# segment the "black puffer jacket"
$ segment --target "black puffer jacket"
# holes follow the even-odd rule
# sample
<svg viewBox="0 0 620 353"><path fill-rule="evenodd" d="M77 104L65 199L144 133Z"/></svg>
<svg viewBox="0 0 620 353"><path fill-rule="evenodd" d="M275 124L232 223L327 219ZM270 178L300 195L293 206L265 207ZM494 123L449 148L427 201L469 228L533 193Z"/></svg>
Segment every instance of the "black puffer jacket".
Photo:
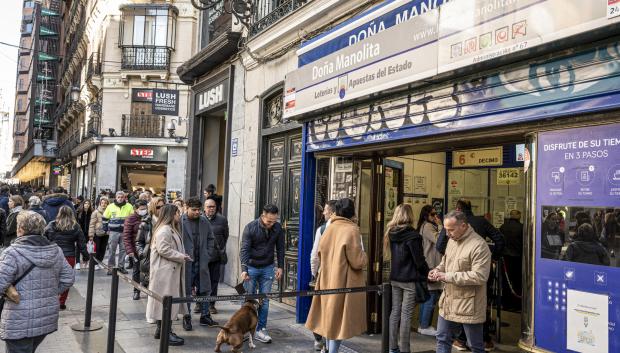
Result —
<svg viewBox="0 0 620 353"><path fill-rule="evenodd" d="M605 248L595 241L590 241L576 240L568 246L566 253L566 260L581 263L609 266L610 264L610 258Z"/></svg>
<svg viewBox="0 0 620 353"><path fill-rule="evenodd" d="M56 221L51 221L46 228L43 235L52 242L57 244L62 250L65 257L76 256L76 244L85 262L90 258L86 248L86 242L85 237L79 225L76 223L71 231L61 231L56 228Z"/></svg>
<svg viewBox="0 0 620 353"><path fill-rule="evenodd" d="M262 268L274 264L274 248L277 253L277 268L284 268L284 260L285 238L284 231L279 223L274 224L271 229L267 229L262 226L259 218L246 225L242 237L242 242L240 252L241 267L243 272L247 272L249 266L257 268Z"/></svg>
<svg viewBox="0 0 620 353"><path fill-rule="evenodd" d="M410 226L405 226L393 230L389 233L391 257L391 265L390 280L401 282L415 282L426 281L429 270L426 260L424 256L422 236Z"/></svg>

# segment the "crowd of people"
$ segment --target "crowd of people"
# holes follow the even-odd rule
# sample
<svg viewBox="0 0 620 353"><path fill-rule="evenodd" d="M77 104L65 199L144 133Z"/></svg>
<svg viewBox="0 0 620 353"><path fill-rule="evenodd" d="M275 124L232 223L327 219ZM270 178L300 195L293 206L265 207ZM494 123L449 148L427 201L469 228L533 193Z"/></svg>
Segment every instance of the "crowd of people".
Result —
<svg viewBox="0 0 620 353"><path fill-rule="evenodd" d="M66 309L69 290L74 281L74 271L87 267L91 255L101 264L107 254L107 266L126 274L131 270L132 279L162 296L217 295L222 265L227 263L228 220L221 214L222 198L210 185L200 197L170 200L140 189L131 193L102 191L94 200L78 197L72 200L61 187L52 190L12 189L3 184L0 188L0 239L4 249L0 257L0 290L7 293L10 286L27 295L15 301L6 293L0 326L0 338L6 341L7 352L33 352L46 336L57 329L58 311ZM474 216L470 201L461 198L454 209L442 218L431 205L423 206L416 218L410 204L398 205L386 226L383 241L383 261L389 261L392 304L389 320L389 353L411 353L410 335L414 308L419 305L418 333L436 338L438 352L450 352L452 348L480 353L495 348L489 332L490 322L488 296L494 283L491 274L492 262L503 257L512 269L511 293L518 299L523 241L523 226L520 212L514 209L498 231L484 216ZM313 286L315 290L365 286L368 260L353 201L345 199L327 201L322 210L322 223L317 227L310 259ZM269 204L264 206L259 217L244 227L239 252L243 285L247 293L267 293L272 291L273 281L282 278L285 252L285 230L279 222L279 207ZM617 224L614 216L577 212L574 234L567 248L557 247L567 241L558 212L549 212L543 224L543 256L561 256L570 261L608 265L610 255L600 242L614 242ZM366 332L366 293L313 297L306 327L314 333L316 351L337 353L343 341ZM211 317L218 312L213 302L199 305L174 304L171 317L182 316L182 329L193 330L192 313L199 314L199 325L212 327L220 325ZM185 340L172 331L162 332L162 305L148 296L146 308L146 321L156 324L154 339L168 334L170 345L183 345ZM265 343L273 341L267 329L270 300L263 300L257 313L258 321L253 339ZM134 288L133 301L143 299L139 290ZM439 313L436 328L431 325L436 308Z"/></svg>

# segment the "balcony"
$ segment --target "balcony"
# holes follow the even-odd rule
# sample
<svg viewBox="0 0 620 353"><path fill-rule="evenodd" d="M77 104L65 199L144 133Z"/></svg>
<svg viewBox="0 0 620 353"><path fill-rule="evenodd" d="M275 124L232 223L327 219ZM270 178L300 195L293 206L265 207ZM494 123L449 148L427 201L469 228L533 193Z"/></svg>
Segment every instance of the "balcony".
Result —
<svg viewBox="0 0 620 353"><path fill-rule="evenodd" d="M277 22L289 14L295 11L307 3L310 0L259 0L256 5L253 17L249 29L249 37L256 35Z"/></svg>
<svg viewBox="0 0 620 353"><path fill-rule="evenodd" d="M76 147L77 147L80 142L80 136L79 131L76 131L58 146L58 156L63 159L69 159L67 158L71 156L71 151Z"/></svg>
<svg viewBox="0 0 620 353"><path fill-rule="evenodd" d="M121 137L155 138L161 138L166 137L165 133L166 123L166 117L157 115L123 115L122 118Z"/></svg>
<svg viewBox="0 0 620 353"><path fill-rule="evenodd" d="M167 47L147 46L124 46L122 49L122 54L121 69L126 70L169 70L171 53L171 48Z"/></svg>

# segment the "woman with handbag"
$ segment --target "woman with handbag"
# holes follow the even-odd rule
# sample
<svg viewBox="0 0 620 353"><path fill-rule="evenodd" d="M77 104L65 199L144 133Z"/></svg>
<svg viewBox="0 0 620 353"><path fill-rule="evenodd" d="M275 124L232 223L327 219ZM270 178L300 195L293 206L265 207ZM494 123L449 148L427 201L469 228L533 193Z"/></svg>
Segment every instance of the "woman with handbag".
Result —
<svg viewBox="0 0 620 353"><path fill-rule="evenodd" d="M99 207L93 211L90 218L88 234L89 240L94 241L95 245L95 257L98 261L102 262L105 255L109 237L103 226L103 215L109 203L109 199L102 195L99 199ZM100 270L101 267L98 264L94 266L96 270Z"/></svg>
<svg viewBox="0 0 620 353"><path fill-rule="evenodd" d="M53 243L56 243L62 250L67 261L72 267L75 266L76 255L79 250L85 262L90 258L86 248L86 241L81 229L77 223L72 209L67 206L61 206L55 220L49 223L45 229L43 235ZM68 289L61 293L59 300L61 310L66 310L65 304L68 296Z"/></svg>
<svg viewBox="0 0 620 353"><path fill-rule="evenodd" d="M72 287L74 280L74 272L72 268L67 262L61 249L41 235L46 225L45 221L41 215L32 211L22 211L16 216L17 240L0 255L0 293L14 293L8 296L3 305L0 326L0 339L5 341L7 353L27 352L34 353L37 348L48 334L57 330L59 313L58 300L58 293ZM20 298L19 293L24 294Z"/></svg>
<svg viewBox="0 0 620 353"><path fill-rule="evenodd" d="M410 353L410 334L411 320L416 301L418 303L425 302L430 297L426 279L428 275L429 269L424 256L422 241L422 237L413 227L413 210L409 204L401 204L396 207L391 221L387 224L384 236L384 258L391 258L391 264L390 279L392 287L392 308L389 323L389 353Z"/></svg>
<svg viewBox="0 0 620 353"><path fill-rule="evenodd" d="M434 268L438 266L441 261L442 255L436 249L436 245L439 234L443 228L442 223L435 210L431 205L426 205L422 207L418 220L418 225L417 230L422 235L423 241L424 255L429 268ZM428 300L420 305L420 312L418 333L429 336L436 336L437 331L431 325L435 308L443 288L443 282L429 282L428 285L430 296Z"/></svg>

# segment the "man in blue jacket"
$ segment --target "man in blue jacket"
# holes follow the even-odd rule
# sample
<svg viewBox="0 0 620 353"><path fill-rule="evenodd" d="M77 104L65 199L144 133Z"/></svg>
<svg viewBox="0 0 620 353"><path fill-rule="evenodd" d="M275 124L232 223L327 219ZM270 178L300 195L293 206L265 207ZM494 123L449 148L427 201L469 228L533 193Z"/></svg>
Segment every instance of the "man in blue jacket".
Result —
<svg viewBox="0 0 620 353"><path fill-rule="evenodd" d="M263 211L260 217L246 225L242 237L240 253L242 272L241 276L245 283L246 291L251 294L256 293L267 293L271 292L274 276L276 280L280 280L284 263L285 237L284 232L278 220L279 207L269 204L263 207ZM258 323L254 339L264 343L270 343L272 340L267 331L266 327L268 316L269 302L266 298L258 311ZM274 268L274 250L277 250L277 268Z"/></svg>
<svg viewBox="0 0 620 353"><path fill-rule="evenodd" d="M10 189L8 185L3 185L1 186L0 187L0 208L2 208L8 216L9 211L8 202L10 194Z"/></svg>

